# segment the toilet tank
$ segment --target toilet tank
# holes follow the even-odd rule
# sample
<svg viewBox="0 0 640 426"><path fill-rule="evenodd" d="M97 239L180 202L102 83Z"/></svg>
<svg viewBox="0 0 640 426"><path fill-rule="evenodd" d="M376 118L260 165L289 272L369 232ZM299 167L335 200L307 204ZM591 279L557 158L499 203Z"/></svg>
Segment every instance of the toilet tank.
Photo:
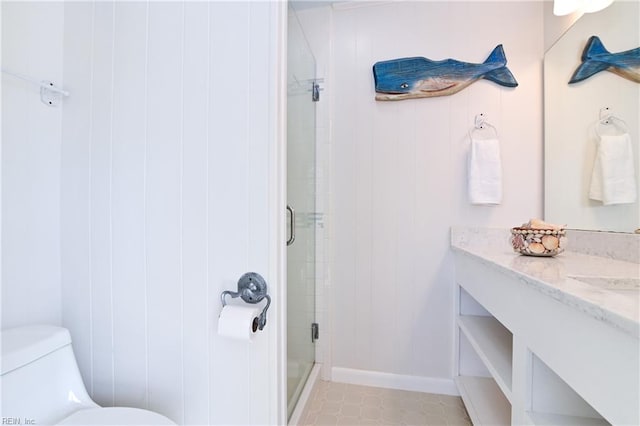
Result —
<svg viewBox="0 0 640 426"><path fill-rule="evenodd" d="M6 424L52 424L80 409L98 407L90 398L83 383L71 346L71 338L68 330L60 327L45 325L37 325L1 330L1 357L0 361L1 377L1 385L0 416Z"/></svg>

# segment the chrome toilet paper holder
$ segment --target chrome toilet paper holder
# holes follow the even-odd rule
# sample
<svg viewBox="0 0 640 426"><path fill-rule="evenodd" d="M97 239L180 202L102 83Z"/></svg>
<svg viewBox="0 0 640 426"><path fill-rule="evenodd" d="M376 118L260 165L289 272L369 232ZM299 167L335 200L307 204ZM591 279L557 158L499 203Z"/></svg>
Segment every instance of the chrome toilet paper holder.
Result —
<svg viewBox="0 0 640 426"><path fill-rule="evenodd" d="M267 316L267 311L271 303L271 299L267 292L267 284L265 280L260 274L253 272L247 272L240 277L237 284L238 288L237 292L233 292L229 290L223 291L221 294L222 307L226 306L226 302L225 297L228 295L234 298L240 297L245 302L249 304L256 304L266 299L267 303L258 318L254 319L253 328L254 333L257 329L262 330L266 324Z"/></svg>

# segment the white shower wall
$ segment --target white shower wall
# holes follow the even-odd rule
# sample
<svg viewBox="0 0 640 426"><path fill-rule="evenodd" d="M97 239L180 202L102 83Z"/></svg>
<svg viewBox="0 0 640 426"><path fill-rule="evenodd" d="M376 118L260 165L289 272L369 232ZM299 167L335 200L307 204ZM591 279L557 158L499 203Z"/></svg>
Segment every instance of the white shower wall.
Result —
<svg viewBox="0 0 640 426"><path fill-rule="evenodd" d="M331 113L319 119L319 126L332 129L324 178L330 181L328 223L331 228L330 299L325 308L332 310L332 376L335 380L444 393L456 392L452 382L454 338L453 319L454 297L454 272L449 250L449 228L456 224L509 227L542 214L543 131L542 109L543 7L542 2L383 2L379 4L337 4L331 12L306 10L302 18L307 24L317 17L330 27L331 37L324 49L317 47L319 69L328 69L325 98L331 100ZM377 61L412 56L424 56L435 60L449 57L468 62L483 62L497 44L504 44L508 66L520 84L512 90L481 80L452 96L391 102L376 102L371 67ZM483 112L496 127L501 141L505 199L499 207L470 206L466 193L466 157L469 145L468 131L473 125L475 115ZM318 24L308 26L309 31L327 31ZM318 38L310 35L313 44Z"/></svg>
<svg viewBox="0 0 640 426"><path fill-rule="evenodd" d="M277 312L280 301L275 281L280 278L273 269L274 245L283 242L271 223L283 210L273 195L278 73L277 26L286 6L261 2L69 2L64 7L64 85L73 94L64 105L62 149L62 323L71 329L78 361L90 392L100 404L145 407L166 415L181 424L275 424L280 418L275 377ZM267 278L274 301L270 310L270 323L251 345L218 338L216 328L222 290L235 289L238 278L246 271L257 271Z"/></svg>

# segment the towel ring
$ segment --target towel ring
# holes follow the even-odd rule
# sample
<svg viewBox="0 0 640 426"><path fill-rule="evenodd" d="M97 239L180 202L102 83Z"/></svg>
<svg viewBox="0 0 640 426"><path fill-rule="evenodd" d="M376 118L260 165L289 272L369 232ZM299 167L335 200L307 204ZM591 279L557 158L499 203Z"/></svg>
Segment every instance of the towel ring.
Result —
<svg viewBox="0 0 640 426"><path fill-rule="evenodd" d="M496 138L498 137L498 133L496 127L492 125L487 121L486 121L484 113L481 113L475 116L474 124L474 128L468 133L471 139L475 132L487 129L492 129L494 133Z"/></svg>
<svg viewBox="0 0 640 426"><path fill-rule="evenodd" d="M596 123L595 130L596 134L600 137L602 136L599 130L601 126L607 126L612 125L618 128L624 133L628 133L628 126L624 120L614 115L608 107L600 109L598 122Z"/></svg>

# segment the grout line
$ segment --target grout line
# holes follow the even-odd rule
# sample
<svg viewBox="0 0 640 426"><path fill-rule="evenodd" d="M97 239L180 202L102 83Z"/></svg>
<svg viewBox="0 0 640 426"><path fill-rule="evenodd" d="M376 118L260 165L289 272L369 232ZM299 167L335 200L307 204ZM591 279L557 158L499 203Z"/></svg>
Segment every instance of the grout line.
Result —
<svg viewBox="0 0 640 426"><path fill-rule="evenodd" d="M246 57L247 68L246 75L249 81L248 88L245 95L246 112L245 117L246 121L245 148L246 153L245 156L251 163L251 142L252 130L251 109L252 102L251 101L251 81L250 77L251 71L251 2L247 3L246 20L247 20ZM246 205L251 206L250 177L253 171L253 167L247 167L244 174L245 194L247 201ZM246 249L247 269L249 263L251 247L250 241L251 217L251 213L247 213L248 225L245 229L246 233L245 240L247 242Z"/></svg>
<svg viewBox="0 0 640 426"><path fill-rule="evenodd" d="M92 190L93 173L92 160L93 160L92 149L94 143L93 136L93 116L94 110L93 106L94 100L94 75L95 35L95 2L93 2L91 12L91 30L90 77L89 100L89 136L90 140L89 157L89 248L88 252L89 260L89 333L90 355L90 387L91 395L94 395L94 343L93 298L93 242L91 237L93 226L93 213Z"/></svg>
<svg viewBox="0 0 640 426"><path fill-rule="evenodd" d="M179 162L179 241L179 260L180 276L179 280L180 286L180 307L181 325L180 329L181 347L181 395L182 411L181 416L182 420L181 424L185 424L185 406L186 402L185 395L185 382L184 353L185 355L184 329L185 325L184 320L184 187L184 112L185 108L184 99L184 84L185 76L184 72L185 40L185 25L186 23L185 2L182 2L182 8L181 73L180 91L181 95L180 103L181 107L180 122L180 138L179 143L180 147Z"/></svg>
<svg viewBox="0 0 640 426"><path fill-rule="evenodd" d="M207 53L206 107L206 121L205 168L206 172L205 193L205 277L206 305L206 330L207 346L206 350L207 354L207 394L208 408L207 412L208 420L208 424L212 424L211 417L211 399L212 395L211 368L211 326L210 315L211 311L210 286L210 270L209 266L210 262L210 248L209 244L210 240L209 234L210 230L209 213L209 190L210 192L209 183L210 178L209 171L209 152L210 130L210 109L211 97L210 93L211 65L211 3L207 2L207 32L208 36Z"/></svg>
<svg viewBox="0 0 640 426"><path fill-rule="evenodd" d="M150 0L147 0L145 18L145 48L144 71L144 110L143 114L144 126L144 147L143 170L143 258L144 290L144 333L145 339L144 343L145 349L145 407L149 408L150 403L149 398L149 342L148 301L148 269L147 236L147 169L148 147L148 69L149 47L149 18Z"/></svg>
<svg viewBox="0 0 640 426"><path fill-rule="evenodd" d="M247 23L246 36L246 54L247 68L246 75L249 82L245 96L246 108L246 123L245 148L246 152L245 157L249 162L249 166L244 174L245 182L245 187L246 205L250 207L251 203L250 176L253 172L251 150L252 138L251 140L253 123L251 118L251 77L251 2L248 2L246 8L246 19ZM251 229L252 225L251 208L247 214L247 226L245 227L246 255L247 264L244 270L249 270L249 265L251 261ZM249 424L252 417L253 408L255 404L247 403L247 420ZM247 344L246 351L249 363L253 364L252 349ZM250 369L247 375L247 389L252 389L252 375Z"/></svg>
<svg viewBox="0 0 640 426"><path fill-rule="evenodd" d="M113 273L113 171L113 127L115 79L115 36L116 20L115 11L116 5L115 1L112 5L111 64L110 100L109 125L109 188L108 192L109 204L108 210L109 220L109 275L110 303L111 351L111 382L112 404L115 404L115 357L114 353L115 347L114 302Z"/></svg>

